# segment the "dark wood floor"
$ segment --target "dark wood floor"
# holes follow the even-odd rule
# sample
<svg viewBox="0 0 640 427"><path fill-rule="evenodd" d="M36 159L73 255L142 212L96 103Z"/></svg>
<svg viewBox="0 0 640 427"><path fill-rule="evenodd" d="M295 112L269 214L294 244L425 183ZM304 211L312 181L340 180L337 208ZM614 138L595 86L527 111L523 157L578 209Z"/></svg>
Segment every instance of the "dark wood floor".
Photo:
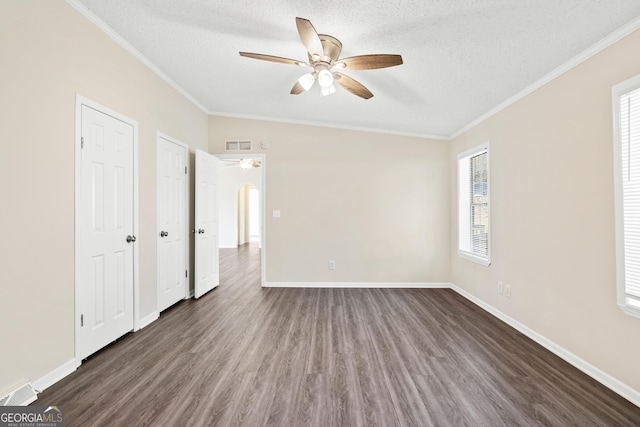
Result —
<svg viewBox="0 0 640 427"><path fill-rule="evenodd" d="M253 245L245 245L239 250L222 250L221 285L200 299L181 302L161 315L160 319L141 331L130 334L89 358L76 372L43 392L35 405L64 405L66 426L234 426L542 426L639 426L640 409L623 399L449 289L285 289L260 287L259 250Z"/></svg>

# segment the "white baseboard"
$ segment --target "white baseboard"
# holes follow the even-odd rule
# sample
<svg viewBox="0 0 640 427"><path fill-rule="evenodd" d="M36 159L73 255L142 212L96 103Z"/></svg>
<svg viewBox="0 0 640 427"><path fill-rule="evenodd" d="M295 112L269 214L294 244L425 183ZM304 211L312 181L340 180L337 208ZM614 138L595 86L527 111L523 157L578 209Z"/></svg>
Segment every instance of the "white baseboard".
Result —
<svg viewBox="0 0 640 427"><path fill-rule="evenodd" d="M514 319L510 317L464 290L453 284L449 286L456 292L486 311L520 332L547 349L578 369L637 406L640 406L640 392L623 383L610 375L590 364L581 358Z"/></svg>
<svg viewBox="0 0 640 427"><path fill-rule="evenodd" d="M149 325L159 318L159 312L155 311L148 315L143 318L139 320L139 329L143 329L145 327Z"/></svg>
<svg viewBox="0 0 640 427"><path fill-rule="evenodd" d="M404 283L400 282L388 282L384 283L374 282L264 282L263 287L275 287L298 288L450 288L450 283L430 283L408 282Z"/></svg>
<svg viewBox="0 0 640 427"><path fill-rule="evenodd" d="M38 393L43 391L52 385L61 380L67 376L75 371L78 365L75 358L65 363L44 376L36 380L32 383L33 387Z"/></svg>
<svg viewBox="0 0 640 427"><path fill-rule="evenodd" d="M65 363L32 383L34 389L39 393L56 383L75 371L82 363L74 358ZM139 320L140 330L159 318L159 313L155 311Z"/></svg>

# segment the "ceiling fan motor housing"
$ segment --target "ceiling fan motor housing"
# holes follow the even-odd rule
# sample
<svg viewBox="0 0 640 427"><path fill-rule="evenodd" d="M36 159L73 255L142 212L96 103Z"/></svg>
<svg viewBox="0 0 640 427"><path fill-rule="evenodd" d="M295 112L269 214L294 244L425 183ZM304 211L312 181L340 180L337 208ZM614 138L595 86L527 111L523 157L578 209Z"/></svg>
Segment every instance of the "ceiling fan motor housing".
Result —
<svg viewBox="0 0 640 427"><path fill-rule="evenodd" d="M332 65L337 61L340 56L341 51L342 47L342 43L338 39L334 37L329 35L319 34L318 37L319 37L323 47L324 57L319 60L325 62L326 62ZM314 61L311 59L312 63Z"/></svg>

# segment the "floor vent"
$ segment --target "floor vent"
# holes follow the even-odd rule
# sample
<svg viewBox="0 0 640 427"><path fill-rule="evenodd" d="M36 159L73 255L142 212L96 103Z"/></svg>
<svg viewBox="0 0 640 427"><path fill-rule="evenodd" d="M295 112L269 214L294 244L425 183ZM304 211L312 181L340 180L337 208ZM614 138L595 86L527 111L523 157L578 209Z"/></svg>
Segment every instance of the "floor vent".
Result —
<svg viewBox="0 0 640 427"><path fill-rule="evenodd" d="M35 391L30 383L28 383L9 394L1 398L0 399L0 406L25 406L33 402L37 399L37 395Z"/></svg>

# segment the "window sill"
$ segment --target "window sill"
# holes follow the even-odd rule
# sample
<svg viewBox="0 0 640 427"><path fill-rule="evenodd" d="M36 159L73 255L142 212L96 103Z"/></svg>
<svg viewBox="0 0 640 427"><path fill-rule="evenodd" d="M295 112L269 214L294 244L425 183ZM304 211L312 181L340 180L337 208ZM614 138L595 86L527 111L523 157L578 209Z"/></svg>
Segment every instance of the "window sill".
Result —
<svg viewBox="0 0 640 427"><path fill-rule="evenodd" d="M640 320L640 306L638 305L632 304L626 303L628 304L619 304L619 306L625 314Z"/></svg>
<svg viewBox="0 0 640 427"><path fill-rule="evenodd" d="M481 265L487 267L491 264L491 261L487 258L483 258L468 252L460 251L459 249L458 253L459 257L464 259Z"/></svg>

